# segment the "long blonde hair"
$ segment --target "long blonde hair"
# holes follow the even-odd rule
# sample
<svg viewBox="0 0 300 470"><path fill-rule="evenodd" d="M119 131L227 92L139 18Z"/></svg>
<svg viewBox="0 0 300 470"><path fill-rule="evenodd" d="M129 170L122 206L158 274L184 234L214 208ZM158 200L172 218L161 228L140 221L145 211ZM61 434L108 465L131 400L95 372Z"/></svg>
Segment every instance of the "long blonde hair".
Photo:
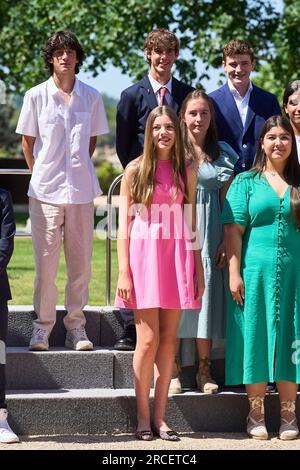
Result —
<svg viewBox="0 0 300 470"><path fill-rule="evenodd" d="M175 199L181 190L184 194L184 202L187 202L187 181L183 143L180 128L179 120L173 109L167 106L158 106L150 112L146 123L145 134L144 152L140 157L133 177L133 181L131 191L132 201L135 203L140 203L148 207L151 204L155 187L155 175L158 161L153 140L153 127L155 119L160 116L165 115L169 117L173 124L175 129L175 144L171 154L171 159L174 175L174 182L176 189Z"/></svg>

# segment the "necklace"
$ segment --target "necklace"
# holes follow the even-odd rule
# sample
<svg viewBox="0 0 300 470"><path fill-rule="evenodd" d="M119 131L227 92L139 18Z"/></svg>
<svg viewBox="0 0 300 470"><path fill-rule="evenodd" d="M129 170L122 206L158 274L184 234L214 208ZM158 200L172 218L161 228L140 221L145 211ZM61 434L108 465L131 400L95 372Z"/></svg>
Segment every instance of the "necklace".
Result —
<svg viewBox="0 0 300 470"><path fill-rule="evenodd" d="M264 171L268 172L271 176L275 176L280 174L279 173L273 170L273 171L268 169Z"/></svg>

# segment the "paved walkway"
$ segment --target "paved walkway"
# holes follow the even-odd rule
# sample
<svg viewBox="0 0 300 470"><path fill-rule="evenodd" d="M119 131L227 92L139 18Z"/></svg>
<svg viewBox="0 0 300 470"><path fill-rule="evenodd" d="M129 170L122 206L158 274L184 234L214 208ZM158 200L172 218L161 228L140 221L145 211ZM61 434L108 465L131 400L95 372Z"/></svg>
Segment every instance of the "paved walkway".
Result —
<svg viewBox="0 0 300 470"><path fill-rule="evenodd" d="M187 450L191 451L196 450L300 450L300 439L292 441L280 441L274 433L268 441L261 441L250 439L244 434L240 433L191 433L189 434L182 434L180 442L170 443L159 439L146 443L136 440L132 434L105 435L73 436L32 436L22 437L22 441L17 444L0 444L0 450L101 450L121 450L127 451L142 450L146 451L165 450Z"/></svg>

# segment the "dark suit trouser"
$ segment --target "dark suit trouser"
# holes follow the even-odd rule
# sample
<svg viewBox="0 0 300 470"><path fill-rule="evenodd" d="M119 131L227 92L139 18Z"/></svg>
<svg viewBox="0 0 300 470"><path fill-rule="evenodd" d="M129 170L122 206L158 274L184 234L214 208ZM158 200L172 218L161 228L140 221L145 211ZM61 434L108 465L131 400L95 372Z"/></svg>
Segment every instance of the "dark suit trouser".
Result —
<svg viewBox="0 0 300 470"><path fill-rule="evenodd" d="M6 301L0 300L0 408L6 408L5 397L6 382L5 379L5 369L6 355L5 351L7 334L8 318L8 309Z"/></svg>
<svg viewBox="0 0 300 470"><path fill-rule="evenodd" d="M128 309L120 309L120 313L123 321L124 322L124 326L125 330L129 325L134 325L134 315L132 310Z"/></svg>

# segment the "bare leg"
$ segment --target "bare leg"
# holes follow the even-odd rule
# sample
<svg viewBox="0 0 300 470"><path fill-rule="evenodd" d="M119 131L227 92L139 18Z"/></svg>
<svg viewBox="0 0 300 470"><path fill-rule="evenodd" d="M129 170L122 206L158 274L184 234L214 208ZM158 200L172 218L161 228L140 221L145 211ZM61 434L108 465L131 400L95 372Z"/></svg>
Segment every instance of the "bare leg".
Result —
<svg viewBox="0 0 300 470"><path fill-rule="evenodd" d="M211 355L212 343L212 339L202 338L197 338L196 340L199 362L199 366L198 371L196 377L197 388L203 393L209 394L218 392L218 386L215 381L211 376L211 360L210 362Z"/></svg>
<svg viewBox="0 0 300 470"><path fill-rule="evenodd" d="M285 440L289 439L293 439L297 437L298 433L297 422L295 411L296 400L297 396L298 384L292 382L286 381L278 381L277 384L279 395L280 402L281 406L281 424L283 425L280 430L280 438ZM289 426L286 424L289 423Z"/></svg>
<svg viewBox="0 0 300 470"><path fill-rule="evenodd" d="M179 372L180 372L179 368L180 364L179 365L179 360L178 355L179 357L180 339L178 338L176 339L175 356L175 360L173 364L172 375L171 379L178 378L179 376Z"/></svg>
<svg viewBox="0 0 300 470"><path fill-rule="evenodd" d="M155 360L155 384L154 407L153 425L159 430L167 431L169 428L165 421L165 413L168 396L168 391L172 374L172 369L175 357L177 332L179 324L181 312L180 310L168 310L160 309L159 316L159 344Z"/></svg>
<svg viewBox="0 0 300 470"><path fill-rule="evenodd" d="M279 381L278 383L277 381L277 386L279 394L280 401L286 401L290 400L295 401L297 396L298 384L297 384L293 382L283 381Z"/></svg>
<svg viewBox="0 0 300 470"><path fill-rule="evenodd" d="M196 341L197 348L199 360L201 358L206 358L210 359L211 355L212 343L212 339L197 338Z"/></svg>
<svg viewBox="0 0 300 470"><path fill-rule="evenodd" d="M153 375L153 368L159 340L159 313L158 309L147 309L143 310L135 310L134 313L137 336L137 342L133 360L133 365L135 388L137 407L137 430L142 431L151 429L150 409L149 398L151 383Z"/></svg>

